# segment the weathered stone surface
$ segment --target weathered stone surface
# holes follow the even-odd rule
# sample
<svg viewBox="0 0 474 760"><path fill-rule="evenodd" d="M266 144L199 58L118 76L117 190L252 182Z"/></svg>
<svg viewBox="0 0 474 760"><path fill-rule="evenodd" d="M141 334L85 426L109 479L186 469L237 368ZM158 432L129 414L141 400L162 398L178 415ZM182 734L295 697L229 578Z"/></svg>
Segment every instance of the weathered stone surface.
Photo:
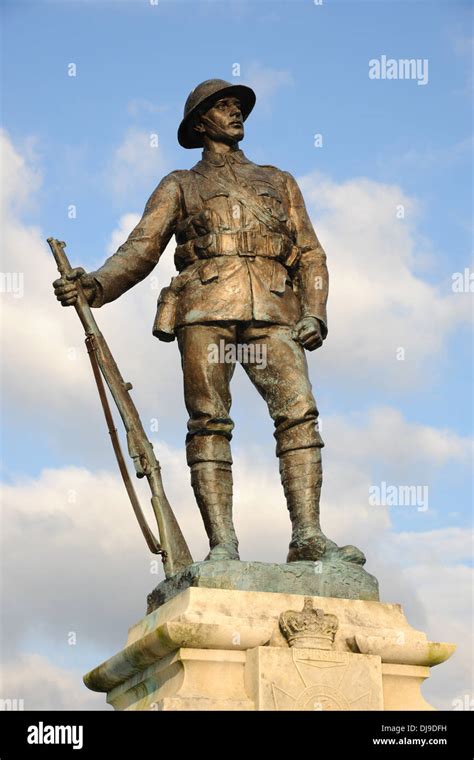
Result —
<svg viewBox="0 0 474 760"><path fill-rule="evenodd" d="M429 642L424 633L410 627L400 606L372 601L317 597L311 598L311 606L318 614L310 614L310 600L304 600L302 595L189 587L132 626L124 649L86 675L84 679L89 689L107 692L107 701L118 710L384 710L432 710L419 690L431 667L449 659L455 648L453 644ZM307 636L314 633L312 643Z"/></svg>
<svg viewBox="0 0 474 760"><path fill-rule="evenodd" d="M248 666L246 672L246 684L248 693L252 696L256 710L277 711L295 710L302 711L339 711L362 710L383 710L383 696L381 662L378 656L368 656L362 657L340 652L331 652L315 649L294 649L284 650L268 647L258 647L247 654Z"/></svg>
<svg viewBox="0 0 474 760"><path fill-rule="evenodd" d="M195 563L173 577L161 582L148 596L147 615L189 587L268 592L312 596L379 601L378 580L359 565L336 559L325 559L315 562L294 562L286 564L276 564L227 560Z"/></svg>

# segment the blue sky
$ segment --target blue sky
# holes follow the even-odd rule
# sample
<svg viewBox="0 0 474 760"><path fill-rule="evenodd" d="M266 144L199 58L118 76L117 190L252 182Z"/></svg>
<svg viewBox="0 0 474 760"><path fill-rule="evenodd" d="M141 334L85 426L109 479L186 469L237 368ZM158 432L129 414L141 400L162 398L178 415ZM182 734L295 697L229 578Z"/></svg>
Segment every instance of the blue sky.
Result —
<svg viewBox="0 0 474 760"><path fill-rule="evenodd" d="M3 1L2 116L7 138L29 167L31 186L26 202L18 192L12 201L19 228L65 239L72 262L92 270L104 260L112 234L127 214L140 214L150 193L165 173L194 165L200 151L185 151L177 145L176 134L186 96L197 83L212 76L254 85L258 102L246 125L245 152L255 162L274 164L301 179L310 211L327 252L331 278L346 260L370 282L369 266L374 266L374 251L365 259L364 237L373 248L377 197L412 199L415 211L408 213L406 259L412 281L434 294L424 315L417 313L411 336L410 300L400 298L400 342L414 340L416 372L387 369L383 334L387 328L387 352L392 351L393 312L371 313L359 320L351 298L329 300L329 346L309 359L322 420L328 419L326 458L337 460L337 447L329 445L341 419L345 421L348 442L357 428L362 436L372 437L371 410L382 407L398 411L405 437L393 438L390 466L384 448L379 457L375 443L366 466L372 481L430 482L430 512L394 509L390 516L393 531L415 533L471 526L472 486L465 455L415 454L411 465L404 450L426 429L460 452L472 430L472 340L466 319L450 304L452 274L472 265L472 113L471 109L472 11L468 2L343 2L214 0L161 0L154 6L148 0ZM50 386L62 399L53 402L37 383L44 368L31 351L31 362L32 398L25 404L7 379L3 396L3 477L7 484L41 476L43 469L77 466L115 471L92 386L84 412L73 386ZM167 391L180 382L175 343L168 348L150 338L151 310L120 343L113 331L113 316L123 324L137 297L129 294L118 304L96 314L99 324L107 323L121 362L147 348L154 373L164 371ZM269 455L273 453L272 429L264 406L239 376L235 393L236 450L243 452L250 440ZM130 365L137 403L146 418L161 414L160 438L169 447L183 447L186 415L177 395L169 415L147 386L146 367ZM424 87L413 81L374 81L368 77L369 59L382 57L428 59L429 81ZM366 228L355 226L354 250L341 228L351 229L351 208L339 209L339 197L362 204L366 180L372 208ZM28 300L32 284L52 281L55 267L25 271L25 309L38 308L38 325L53 303ZM78 319L57 308L54 318L66 341L80 343ZM360 353L354 353L354 373L337 328L345 315ZM157 132L160 146L148 162L138 150L140 136ZM47 331L42 334L52 376L60 349ZM380 372L366 333L380 322ZM381 228L381 261L392 239L389 225ZM395 276L381 279L388 292L406 285ZM446 311L434 314L436 298L446 299ZM435 344L431 322L436 320L442 338ZM93 413L89 442L83 417ZM457 295L458 302L472 303L472 292ZM314 134L323 134L323 148L314 148ZM68 219L67 206L77 207L77 219ZM77 66L77 76L67 76L70 62ZM235 63L240 64L240 77L232 77ZM337 351L345 368L337 373ZM445 329L442 314L453 323ZM332 308L336 330L331 333ZM77 442L70 438L77 426Z"/></svg>
<svg viewBox="0 0 474 760"><path fill-rule="evenodd" d="M462 265L469 240L469 169L465 154L455 161L455 147L470 139L471 117L467 87L469 56L462 48L469 20L469 3L419 2L329 2L320 7L309 1L252 3L160 1L157 7L146 2L22 2L3 2L5 22L3 76L8 86L3 99L4 122L18 140L35 132L46 167L40 217L45 223L58 227L58 198L70 195L81 209L82 223L65 229L74 247L93 252L106 237L118 211L143 206L143 193L154 188L141 188L115 206L100 196L100 183L81 183L70 153L77 153L84 172L98 174L112 148L121 142L124 130L133 125L158 131L169 169L187 167L195 160L196 151L184 152L176 143L175 134L185 95L197 82L212 76L231 77L231 63L241 63L241 80L254 63L291 74L292 84L281 88L272 107L255 109L244 148L259 161L278 164L299 176L314 165L338 179L365 174L381 181L399 181L407 192L421 193L427 206L422 231L434 239L441 262L451 271L454 262ZM368 59L381 56L429 58L429 86L419 86L413 81L375 82L367 78ZM163 109L162 113L130 116L126 104L142 97ZM312 144L313 131L324 133L326 146L316 154ZM77 78L66 77L66 64L77 63Z"/></svg>
<svg viewBox="0 0 474 760"><path fill-rule="evenodd" d="M283 83L272 97L257 106L248 123L244 149L256 162L276 164L298 176L315 169L339 181L362 175L383 183L398 183L408 195L416 195L423 206L417 232L428 239L435 258L422 273L424 279L450 287L452 273L467 267L471 237L470 210L472 200L469 159L472 123L468 96L469 54L465 48L469 3L407 2L328 3L317 7L311 2L190 2L161 0L156 7L146 2L4 2L3 78L7 86L3 102L4 125L18 145L34 136L34 146L43 174L41 196L24 220L67 240L71 256L90 269L103 261L105 244L120 214L130 211L139 213L161 175L132 185L130 192L111 197L104 178L110 156L130 127L159 134L162 174L175 168L190 168L200 152L180 149L175 137L186 94L198 82L213 75L232 79L232 63L240 63L242 82L247 70L272 69ZM465 403L472 379L464 362L469 340L465 334L451 336L451 350L441 358L443 377L431 377L412 395L403 394L403 409L411 420L453 426L461 433L469 432L472 417ZM368 60L384 53L388 57L429 58L429 83L425 87L413 81L374 82L368 78ZM321 408L353 409L355 400L321 387ZM371 388L365 400L359 395L357 404L385 399L385 391ZM154 105L157 113L138 107L135 115L130 114L130 103L142 100ZM313 148L313 134L323 134L324 149ZM77 219L67 219L68 204L77 205ZM16 449L6 448L6 461L15 464ZM69 62L77 65L77 77L66 76ZM47 462L35 455L37 469Z"/></svg>

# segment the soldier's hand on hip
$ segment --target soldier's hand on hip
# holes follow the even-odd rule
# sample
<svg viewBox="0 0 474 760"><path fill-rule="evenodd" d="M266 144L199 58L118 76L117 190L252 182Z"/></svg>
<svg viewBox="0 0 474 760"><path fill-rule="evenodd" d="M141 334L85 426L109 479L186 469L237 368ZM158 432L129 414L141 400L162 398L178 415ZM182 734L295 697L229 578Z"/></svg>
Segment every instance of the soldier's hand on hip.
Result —
<svg viewBox="0 0 474 760"><path fill-rule="evenodd" d="M77 296L77 286L76 284L79 279L88 303L91 303L96 293L97 287L94 278L86 272L81 266L72 270L70 274L65 277L61 277L53 282L54 292L58 301L64 306L71 306L76 302Z"/></svg>
<svg viewBox="0 0 474 760"><path fill-rule="evenodd" d="M322 345L323 341L321 325L318 319L309 315L300 320L296 325L293 332L293 338L301 343L306 350L312 351L318 348Z"/></svg>

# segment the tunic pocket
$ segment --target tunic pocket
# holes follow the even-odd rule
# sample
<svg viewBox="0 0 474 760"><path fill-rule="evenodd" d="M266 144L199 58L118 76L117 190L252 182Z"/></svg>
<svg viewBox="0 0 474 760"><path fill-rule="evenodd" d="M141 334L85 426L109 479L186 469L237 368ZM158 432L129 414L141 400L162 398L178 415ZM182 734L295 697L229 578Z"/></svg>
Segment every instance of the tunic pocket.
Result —
<svg viewBox="0 0 474 760"><path fill-rule="evenodd" d="M270 291L278 295L282 295L285 291L288 278L287 270L280 264L276 261L273 261L272 274L271 276Z"/></svg>
<svg viewBox="0 0 474 760"><path fill-rule="evenodd" d="M286 209L281 197L274 187L270 185L264 185L260 183L256 186L255 190L259 197L265 209L274 217L280 221L283 222L287 221L288 217Z"/></svg>
<svg viewBox="0 0 474 760"><path fill-rule="evenodd" d="M201 264L199 268L199 276L202 283L205 284L217 280L219 276L219 271L215 259L209 259Z"/></svg>

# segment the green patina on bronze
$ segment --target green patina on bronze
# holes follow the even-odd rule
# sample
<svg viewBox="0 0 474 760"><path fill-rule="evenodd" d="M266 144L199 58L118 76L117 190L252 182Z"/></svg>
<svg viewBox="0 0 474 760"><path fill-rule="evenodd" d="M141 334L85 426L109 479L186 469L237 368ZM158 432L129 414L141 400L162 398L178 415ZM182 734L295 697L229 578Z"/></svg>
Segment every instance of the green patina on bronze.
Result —
<svg viewBox="0 0 474 760"><path fill-rule="evenodd" d="M148 596L147 615L189 587L194 587L246 591L256 591L351 599L379 601L378 580L359 565L339 560L337 556L332 559L324 559L318 562L299 562L284 564L276 564L227 560L221 561L195 563L185 570L159 584Z"/></svg>

